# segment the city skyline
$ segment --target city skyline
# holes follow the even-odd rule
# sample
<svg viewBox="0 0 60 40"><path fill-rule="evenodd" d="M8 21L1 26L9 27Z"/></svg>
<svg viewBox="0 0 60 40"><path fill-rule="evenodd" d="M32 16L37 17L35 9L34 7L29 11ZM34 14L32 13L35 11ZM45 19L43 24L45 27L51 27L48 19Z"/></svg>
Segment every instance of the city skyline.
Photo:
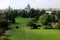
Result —
<svg viewBox="0 0 60 40"><path fill-rule="evenodd" d="M14 9L24 9L29 3L31 7L32 8L36 8L34 9L43 8L60 8L60 4L59 6L60 2L60 0L0 0L0 9L5 9L9 7L9 6L13 8Z"/></svg>

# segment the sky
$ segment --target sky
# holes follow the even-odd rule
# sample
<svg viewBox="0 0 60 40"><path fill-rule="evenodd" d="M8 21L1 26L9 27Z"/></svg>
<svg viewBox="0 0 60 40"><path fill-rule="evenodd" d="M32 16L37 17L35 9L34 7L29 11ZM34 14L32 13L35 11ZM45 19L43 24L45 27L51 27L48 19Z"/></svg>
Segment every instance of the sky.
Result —
<svg viewBox="0 0 60 40"><path fill-rule="evenodd" d="M60 8L60 0L0 0L0 9L5 9L9 7L9 6L14 9L24 9L29 3L31 7L32 8L36 8L34 9L43 8Z"/></svg>

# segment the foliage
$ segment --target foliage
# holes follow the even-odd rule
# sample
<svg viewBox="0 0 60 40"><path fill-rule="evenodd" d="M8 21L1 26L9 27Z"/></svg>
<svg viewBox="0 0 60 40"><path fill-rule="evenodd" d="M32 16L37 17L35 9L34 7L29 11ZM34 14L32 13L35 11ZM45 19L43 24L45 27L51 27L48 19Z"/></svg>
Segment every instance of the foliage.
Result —
<svg viewBox="0 0 60 40"><path fill-rule="evenodd" d="M25 17L25 18L29 17L27 11L23 10L20 12L19 13L20 18L21 17Z"/></svg>
<svg viewBox="0 0 60 40"><path fill-rule="evenodd" d="M26 10L22 10L19 14L19 16L27 18L31 17L29 18L33 18L40 15L39 11L40 12L39 10L31 9L30 10L28 13Z"/></svg>
<svg viewBox="0 0 60 40"><path fill-rule="evenodd" d="M45 14L46 10L42 9L44 10L41 10L41 14Z"/></svg>
<svg viewBox="0 0 60 40"><path fill-rule="evenodd" d="M28 26L30 26L34 23L31 21L30 21L28 22Z"/></svg>
<svg viewBox="0 0 60 40"><path fill-rule="evenodd" d="M14 10L13 13L16 18L18 15L18 10Z"/></svg>
<svg viewBox="0 0 60 40"><path fill-rule="evenodd" d="M60 24L58 23L55 28L58 29L60 29Z"/></svg>
<svg viewBox="0 0 60 40"><path fill-rule="evenodd" d="M33 23L37 22L39 20L36 18L34 18L32 19Z"/></svg>
<svg viewBox="0 0 60 40"><path fill-rule="evenodd" d="M33 18L32 20L28 22L28 26L32 28L33 29L38 29L36 28L40 27L40 25L36 25L37 19Z"/></svg>
<svg viewBox="0 0 60 40"><path fill-rule="evenodd" d="M60 11L57 11L56 14L57 18L60 19Z"/></svg>
<svg viewBox="0 0 60 40"><path fill-rule="evenodd" d="M51 15L52 13L52 15L56 15L56 11L52 11Z"/></svg>
<svg viewBox="0 0 60 40"><path fill-rule="evenodd" d="M49 16L45 14L40 16L38 21L43 25L44 25L48 17Z"/></svg>
<svg viewBox="0 0 60 40"><path fill-rule="evenodd" d="M0 28L8 29L8 24L6 20L2 19L0 19Z"/></svg>

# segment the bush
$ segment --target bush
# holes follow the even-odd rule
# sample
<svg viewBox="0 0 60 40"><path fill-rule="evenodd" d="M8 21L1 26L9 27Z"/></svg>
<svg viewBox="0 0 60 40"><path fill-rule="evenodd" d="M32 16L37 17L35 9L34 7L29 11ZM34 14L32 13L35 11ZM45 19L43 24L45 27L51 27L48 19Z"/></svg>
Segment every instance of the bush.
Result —
<svg viewBox="0 0 60 40"><path fill-rule="evenodd" d="M36 28L41 27L41 25L37 25L31 22L30 23L29 21L28 26L33 29L38 29Z"/></svg>
<svg viewBox="0 0 60 40"><path fill-rule="evenodd" d="M39 27L35 24L33 24L31 25L32 29L37 29Z"/></svg>
<svg viewBox="0 0 60 40"><path fill-rule="evenodd" d="M0 21L0 28L8 29L8 22L6 20L2 19Z"/></svg>
<svg viewBox="0 0 60 40"><path fill-rule="evenodd" d="M41 27L41 25L36 25L39 27Z"/></svg>
<svg viewBox="0 0 60 40"><path fill-rule="evenodd" d="M0 40L11 40L9 37L5 36L1 36Z"/></svg>
<svg viewBox="0 0 60 40"><path fill-rule="evenodd" d="M32 20L34 23L38 21L37 18L33 18Z"/></svg>
<svg viewBox="0 0 60 40"><path fill-rule="evenodd" d="M34 23L31 21L29 22L28 22L27 26L30 26Z"/></svg>
<svg viewBox="0 0 60 40"><path fill-rule="evenodd" d="M2 36L5 32L5 30L1 28L0 29L0 36Z"/></svg>
<svg viewBox="0 0 60 40"><path fill-rule="evenodd" d="M51 26L45 26L44 29L55 29Z"/></svg>
<svg viewBox="0 0 60 40"><path fill-rule="evenodd" d="M58 25L54 28L59 29L60 29L60 24L57 24Z"/></svg>

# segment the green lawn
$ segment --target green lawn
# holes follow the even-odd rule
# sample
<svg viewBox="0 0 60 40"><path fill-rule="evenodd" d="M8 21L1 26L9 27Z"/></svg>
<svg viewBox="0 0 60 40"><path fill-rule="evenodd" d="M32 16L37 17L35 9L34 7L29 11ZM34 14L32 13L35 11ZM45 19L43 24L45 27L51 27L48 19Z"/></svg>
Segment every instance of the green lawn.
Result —
<svg viewBox="0 0 60 40"><path fill-rule="evenodd" d="M17 31L14 26L14 29L11 31L10 36L11 40L60 40L60 30L57 30L53 29L55 30L50 29L52 30L48 29L30 29L27 27L26 26L27 22L31 19L23 18L18 18L20 17L16 18L16 20L17 24L14 25L19 25L19 29Z"/></svg>

